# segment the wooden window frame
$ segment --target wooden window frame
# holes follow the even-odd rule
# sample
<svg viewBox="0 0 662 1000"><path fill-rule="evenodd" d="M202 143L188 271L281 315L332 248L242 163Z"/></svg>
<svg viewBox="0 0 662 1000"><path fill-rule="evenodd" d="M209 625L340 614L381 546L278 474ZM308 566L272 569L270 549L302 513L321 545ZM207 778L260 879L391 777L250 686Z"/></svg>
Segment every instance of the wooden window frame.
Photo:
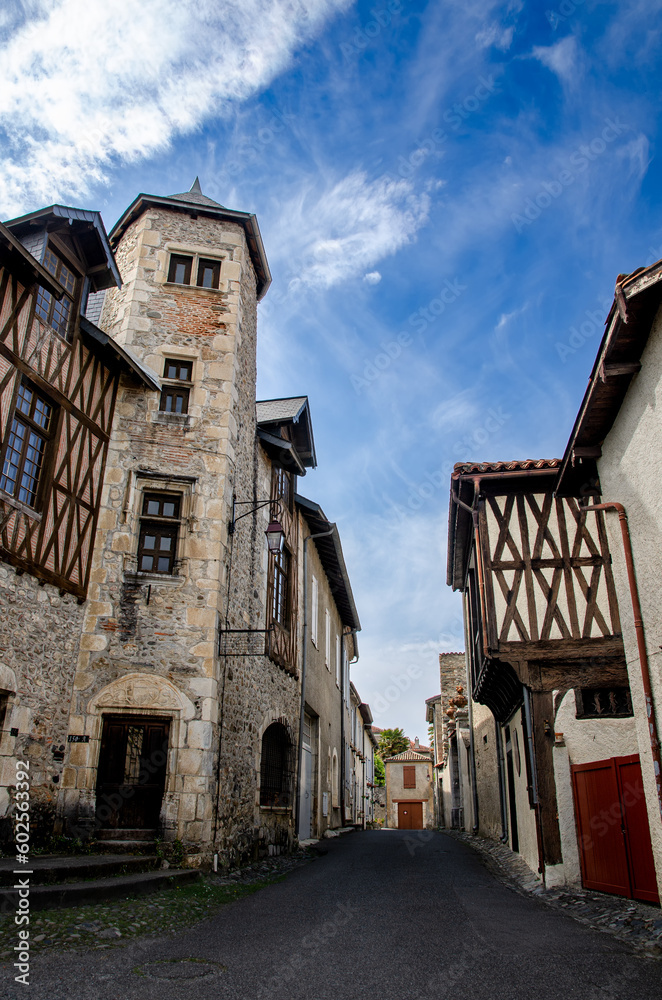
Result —
<svg viewBox="0 0 662 1000"><path fill-rule="evenodd" d="M164 361L164 373L162 379L162 388L159 406L159 412L182 416L188 414L190 398L190 392L193 385L192 377L193 371L193 360L166 357ZM182 409L168 409L168 397L182 400ZM174 368L176 375L169 374Z"/></svg>
<svg viewBox="0 0 662 1000"><path fill-rule="evenodd" d="M180 539L181 517L183 498L182 494L145 489L142 493L137 555L137 563L138 573L162 576L175 576L177 567L179 561L177 551ZM173 516L149 511L148 505L158 501L161 505L172 501L176 506ZM158 554L162 551L157 545L161 538L167 537L173 539L171 549L163 550L167 555ZM144 568L142 564L144 558L154 558L157 563L156 567ZM155 545L146 548L144 542L147 537L155 537ZM168 567L163 569L157 568L160 559L168 559Z"/></svg>
<svg viewBox="0 0 662 1000"><path fill-rule="evenodd" d="M82 285L81 276L68 260L64 261L62 255L49 240L45 247L42 265L62 287L63 291L62 297L58 300L46 289L38 284L35 299L35 314L39 320L47 325L59 336L70 343L73 338L73 329ZM66 318L53 321L59 315L66 304L68 308ZM62 271L64 267L72 281L62 280ZM50 258L54 262L52 267Z"/></svg>
<svg viewBox="0 0 662 1000"><path fill-rule="evenodd" d="M278 623L283 629L289 629L291 617L291 596L290 592L292 557L286 546L279 553L273 556L273 579L271 601L271 621Z"/></svg>
<svg viewBox="0 0 662 1000"><path fill-rule="evenodd" d="M17 385L5 441L0 451L0 489L16 503L24 505L31 510L40 511L51 460L51 444L56 434L58 407L48 397L43 394L27 379L21 379ZM25 488L23 481L32 436L37 437L43 444L40 463L34 481L34 487L29 490L31 500L22 499L19 492ZM17 471L12 492L7 488L5 465L10 448L18 455ZM44 404L50 411L47 429L33 418L38 402ZM19 449L13 448L12 441L16 424L22 425L26 432ZM31 393L27 412L19 406L26 399L22 394L23 389Z"/></svg>
<svg viewBox="0 0 662 1000"><path fill-rule="evenodd" d="M170 253L168 272L168 283L190 287L191 283L191 277L194 259L193 255L174 253ZM184 281L177 281L175 276L177 272L177 267L182 264L184 265L184 273L185 277Z"/></svg>
<svg viewBox="0 0 662 1000"><path fill-rule="evenodd" d="M403 765L403 788L408 789L415 789L417 784L416 779L416 765Z"/></svg>
<svg viewBox="0 0 662 1000"><path fill-rule="evenodd" d="M210 290L218 290L220 282L221 261L200 257L197 262L197 279L196 283L197 287L204 288ZM206 270L212 270L212 285L207 285L203 284L202 276Z"/></svg>
<svg viewBox="0 0 662 1000"><path fill-rule="evenodd" d="M618 685L611 688L606 687L594 688L575 688L576 710L576 720L590 720L631 718L634 714L631 695L629 687L625 685ZM605 702L609 700L609 695L617 692L624 707L622 711L605 711L601 713L588 707L589 698L596 695Z"/></svg>

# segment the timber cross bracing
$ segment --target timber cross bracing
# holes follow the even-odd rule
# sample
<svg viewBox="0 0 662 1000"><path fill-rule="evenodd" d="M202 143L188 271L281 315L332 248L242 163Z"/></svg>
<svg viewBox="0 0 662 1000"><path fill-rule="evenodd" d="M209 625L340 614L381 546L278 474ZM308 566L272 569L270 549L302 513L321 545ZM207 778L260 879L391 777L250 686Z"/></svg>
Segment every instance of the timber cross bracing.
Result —
<svg viewBox="0 0 662 1000"><path fill-rule="evenodd" d="M543 494L524 493L487 497L480 510L481 544L487 585L491 593L490 645L515 642L534 643L552 640L579 640L602 639L620 635L620 625L603 512L583 512L575 499L556 499L551 492Z"/></svg>

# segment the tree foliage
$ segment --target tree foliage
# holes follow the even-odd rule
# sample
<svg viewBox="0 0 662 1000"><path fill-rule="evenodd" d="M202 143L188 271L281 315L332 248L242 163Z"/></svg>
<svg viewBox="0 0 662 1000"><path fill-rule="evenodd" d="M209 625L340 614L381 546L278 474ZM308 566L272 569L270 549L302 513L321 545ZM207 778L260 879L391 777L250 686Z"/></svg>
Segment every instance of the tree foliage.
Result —
<svg viewBox="0 0 662 1000"><path fill-rule="evenodd" d="M383 761L379 756L375 755L374 762L374 785L381 787L385 786L385 767Z"/></svg>
<svg viewBox="0 0 662 1000"><path fill-rule="evenodd" d="M383 729L379 737L378 753L383 761L390 757L394 756L410 748L410 741L405 735L402 728Z"/></svg>

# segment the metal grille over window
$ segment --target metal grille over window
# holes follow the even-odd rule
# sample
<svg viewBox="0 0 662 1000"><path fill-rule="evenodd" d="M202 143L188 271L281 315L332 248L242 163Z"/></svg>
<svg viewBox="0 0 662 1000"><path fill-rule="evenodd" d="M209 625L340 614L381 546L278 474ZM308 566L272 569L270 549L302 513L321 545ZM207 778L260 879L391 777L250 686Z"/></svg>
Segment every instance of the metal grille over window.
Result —
<svg viewBox="0 0 662 1000"><path fill-rule="evenodd" d="M589 689L580 689L577 693L577 718L624 717L632 716L633 712L630 691L628 687L615 687L617 688Z"/></svg>
<svg viewBox="0 0 662 1000"><path fill-rule="evenodd" d="M128 732L124 774L124 784L138 784L141 770L141 762L143 743L145 731L143 726L128 726Z"/></svg>
<svg viewBox="0 0 662 1000"><path fill-rule="evenodd" d="M291 804L292 784L292 745L287 728L281 722L275 722L268 727L262 738L260 794L260 804L263 806L288 808Z"/></svg>
<svg viewBox="0 0 662 1000"><path fill-rule="evenodd" d="M158 494L144 493L138 553L138 569L142 572L172 574L174 570L179 529L179 521L181 497L171 494Z"/></svg>
<svg viewBox="0 0 662 1000"><path fill-rule="evenodd" d="M0 486L5 492L31 507L36 506L39 482L52 423L53 407L26 384L20 385L13 418L5 452Z"/></svg>

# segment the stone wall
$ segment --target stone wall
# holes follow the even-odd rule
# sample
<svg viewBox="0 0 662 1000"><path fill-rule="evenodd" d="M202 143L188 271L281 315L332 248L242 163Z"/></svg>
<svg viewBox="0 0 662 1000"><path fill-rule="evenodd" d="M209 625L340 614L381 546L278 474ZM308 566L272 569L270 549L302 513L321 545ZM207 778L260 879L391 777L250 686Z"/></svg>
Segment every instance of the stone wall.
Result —
<svg viewBox="0 0 662 1000"><path fill-rule="evenodd" d="M259 808L258 775L262 732L273 719L283 719L294 734L298 726L298 682L251 646L251 655L218 656L219 628L265 628L267 555L265 537L268 508L239 520L234 537L228 535L233 493L240 501L269 497L271 466L256 442L255 413L256 347L256 280L242 226L174 210L148 208L125 232L116 250L124 288L107 293L100 325L161 376L166 357L189 361L193 366L188 416L161 413L158 393L120 386L111 442L72 707L71 729L90 738L69 751L59 806L70 828L93 828L97 763L104 715L132 714L169 718L170 730L166 785L160 822L163 835L229 859L263 847L286 846L292 841L291 816L269 814ZM171 576L140 573L136 559L142 498L145 491L178 493L182 506L176 570ZM170 252L213 256L221 260L219 289L173 286L167 280Z"/></svg>
<svg viewBox="0 0 662 1000"><path fill-rule="evenodd" d="M402 762L398 761L385 761L386 779L386 826L393 828L398 828L398 800L423 801L423 827L427 829L433 829L435 824L433 791L432 782L432 760L424 759L420 761L407 760ZM403 767L414 766L416 777L416 788L404 788Z"/></svg>
<svg viewBox="0 0 662 1000"><path fill-rule="evenodd" d="M67 743L69 708L84 610L70 594L61 595L51 584L40 585L30 574L17 575L13 568L0 563L0 692L7 695L7 708L0 738L0 833L3 840L11 840L11 824L7 817L17 760L29 760L31 779L31 828L33 845L43 842L52 832L57 794L62 774L64 753ZM18 729L18 736L10 734L13 729Z"/></svg>

